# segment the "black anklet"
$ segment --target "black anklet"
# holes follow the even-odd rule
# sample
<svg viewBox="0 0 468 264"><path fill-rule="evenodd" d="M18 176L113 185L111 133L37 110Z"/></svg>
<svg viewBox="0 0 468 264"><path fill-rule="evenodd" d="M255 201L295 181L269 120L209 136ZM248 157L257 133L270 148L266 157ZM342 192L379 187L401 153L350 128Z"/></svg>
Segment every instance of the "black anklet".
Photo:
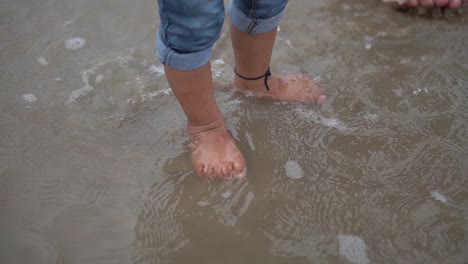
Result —
<svg viewBox="0 0 468 264"><path fill-rule="evenodd" d="M234 71L237 76L242 79L247 80L257 80L262 78L266 78L264 79L264 83L265 85L267 90L270 91L270 89L267 82L268 78L268 77L272 75L269 67L265 73L265 74L262 75L258 77L251 78L245 77L239 74L236 70L236 68L234 68Z"/></svg>

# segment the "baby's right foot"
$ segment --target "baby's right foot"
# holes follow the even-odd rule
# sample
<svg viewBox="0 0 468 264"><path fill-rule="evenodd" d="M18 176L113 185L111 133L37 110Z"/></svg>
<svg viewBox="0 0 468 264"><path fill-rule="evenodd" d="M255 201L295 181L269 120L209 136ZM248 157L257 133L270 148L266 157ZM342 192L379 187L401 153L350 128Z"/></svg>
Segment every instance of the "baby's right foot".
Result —
<svg viewBox="0 0 468 264"><path fill-rule="evenodd" d="M191 149L192 147L192 161L196 174L199 176L211 178L222 178L226 179L234 177L239 178L244 177L246 173L245 161L243 156L226 128L222 119L221 119L208 124L198 126L188 125L188 130L192 138Z"/></svg>

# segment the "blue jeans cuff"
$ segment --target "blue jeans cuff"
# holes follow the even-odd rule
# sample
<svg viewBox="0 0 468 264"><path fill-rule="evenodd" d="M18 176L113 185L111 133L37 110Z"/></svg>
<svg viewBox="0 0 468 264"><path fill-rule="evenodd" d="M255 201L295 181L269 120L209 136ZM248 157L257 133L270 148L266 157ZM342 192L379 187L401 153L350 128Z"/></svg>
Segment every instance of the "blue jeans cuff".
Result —
<svg viewBox="0 0 468 264"><path fill-rule="evenodd" d="M163 64L179 70L185 71L192 70L199 68L207 63L210 59L213 50L213 46L197 52L185 53L180 53L166 45L163 40L161 36L160 32L158 32L157 37L157 55L160 60Z"/></svg>
<svg viewBox="0 0 468 264"><path fill-rule="evenodd" d="M234 26L238 29L246 33L255 35L256 34L260 34L268 32L272 30L277 27L281 20L285 12L286 8L285 8L279 13L268 19L252 18L249 17L245 14L235 5L233 0L231 0L228 5L227 10L231 21Z"/></svg>

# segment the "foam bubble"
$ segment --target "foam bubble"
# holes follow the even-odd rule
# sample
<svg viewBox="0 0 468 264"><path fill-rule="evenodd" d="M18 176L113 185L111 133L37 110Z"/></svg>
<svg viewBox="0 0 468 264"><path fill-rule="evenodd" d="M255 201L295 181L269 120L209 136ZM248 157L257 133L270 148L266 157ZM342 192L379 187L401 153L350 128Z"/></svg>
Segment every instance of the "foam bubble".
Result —
<svg viewBox="0 0 468 264"><path fill-rule="evenodd" d="M133 56L132 55L128 55L126 56L118 57L118 61L121 67L126 68L128 67L129 63L135 60Z"/></svg>
<svg viewBox="0 0 468 264"><path fill-rule="evenodd" d="M243 204L239 209L239 216L243 216L249 207L252 201L255 197L255 194L251 191L250 191L245 195L245 199Z"/></svg>
<svg viewBox="0 0 468 264"><path fill-rule="evenodd" d="M224 60L222 59L217 59L212 62L212 73L214 78L217 79L219 79L218 78L223 80L226 79L226 64Z"/></svg>
<svg viewBox="0 0 468 264"><path fill-rule="evenodd" d="M37 101L37 97L33 94L31 93L27 93L29 94L23 94L22 96L25 101L29 103L31 103Z"/></svg>
<svg viewBox="0 0 468 264"><path fill-rule="evenodd" d="M401 88L392 90L395 94L396 95L399 97L402 97L404 92Z"/></svg>
<svg viewBox="0 0 468 264"><path fill-rule="evenodd" d="M347 4L342 4L341 7L342 10L347 11L351 10L351 6Z"/></svg>
<svg viewBox="0 0 468 264"><path fill-rule="evenodd" d="M378 119L378 115L377 114L369 113L365 113L363 117L365 120L370 121L376 121Z"/></svg>
<svg viewBox="0 0 468 264"><path fill-rule="evenodd" d="M222 197L226 199L230 197L232 194L232 192L231 191L227 191L223 193L222 192Z"/></svg>
<svg viewBox="0 0 468 264"><path fill-rule="evenodd" d="M41 57L37 57L36 59L40 65L45 66L49 65L48 64L48 62L44 56L39 56Z"/></svg>
<svg viewBox="0 0 468 264"><path fill-rule="evenodd" d="M397 3L399 5L405 4L407 1L408 0L383 0L383 2L388 3Z"/></svg>
<svg viewBox="0 0 468 264"><path fill-rule="evenodd" d="M365 35L364 40L365 45L364 45L367 50L371 49L373 45L374 39L374 38L370 36L366 36Z"/></svg>
<svg viewBox="0 0 468 264"><path fill-rule="evenodd" d="M227 105L235 107L241 106L239 105L243 102L238 98L235 98L230 100L226 102L225 101L225 105Z"/></svg>
<svg viewBox="0 0 468 264"><path fill-rule="evenodd" d="M75 37L73 38L67 39L65 42L65 48L69 50L75 51L81 48L86 44L86 40L83 38L79 37Z"/></svg>
<svg viewBox="0 0 468 264"><path fill-rule="evenodd" d="M412 92L414 93L412 94L417 95L422 92L427 93L428 93L428 89L426 88L418 88Z"/></svg>
<svg viewBox="0 0 468 264"><path fill-rule="evenodd" d="M95 89L89 84L90 78L91 75L95 74L94 70L90 69L86 69L88 70L83 70L80 72L82 81L83 81L84 85L82 88L74 90L69 97L65 104L68 104L76 102L79 99L85 96Z"/></svg>
<svg viewBox="0 0 468 264"><path fill-rule="evenodd" d="M351 235L342 235L338 235L339 249L339 254L344 257L350 262L354 264L366 264L370 262L367 255L366 250L366 245L364 241L359 237Z"/></svg>
<svg viewBox="0 0 468 264"><path fill-rule="evenodd" d="M208 201L206 201L202 200L204 201L199 201L198 204L200 207L205 207L209 205Z"/></svg>
<svg viewBox="0 0 468 264"><path fill-rule="evenodd" d="M94 70L90 69L86 69L88 70L82 70L80 73L82 80L85 85L89 85L90 77L90 76L95 74Z"/></svg>
<svg viewBox="0 0 468 264"><path fill-rule="evenodd" d="M165 96L163 95L168 95L172 94L172 92L171 88L168 88L160 90L157 91L144 94L141 94L141 98L143 102L144 101L152 99L156 97Z"/></svg>
<svg viewBox="0 0 468 264"><path fill-rule="evenodd" d="M154 74L158 76L161 76L165 74L165 73L164 69L162 65L156 65L152 64L148 69L147 72L150 74Z"/></svg>
<svg viewBox="0 0 468 264"><path fill-rule="evenodd" d="M399 62L401 63L399 64L407 65L411 63L413 61L409 58L401 58Z"/></svg>
<svg viewBox="0 0 468 264"><path fill-rule="evenodd" d="M99 84L104 78L102 74L100 74L96 76L95 81L96 84Z"/></svg>
<svg viewBox="0 0 468 264"><path fill-rule="evenodd" d="M74 23L76 21L72 20L69 20L65 21L63 25L66 26L67 26Z"/></svg>
<svg viewBox="0 0 468 264"><path fill-rule="evenodd" d="M239 178L237 179L244 178L246 176L247 172L247 168L245 166L244 168L239 174L235 175L232 176L235 178Z"/></svg>
<svg viewBox="0 0 468 264"><path fill-rule="evenodd" d="M148 64L148 61L145 59L141 61L140 64L145 67L148 66L149 62Z"/></svg>
<svg viewBox="0 0 468 264"><path fill-rule="evenodd" d="M297 108L299 109L296 109L296 112L302 116L315 122L323 125L328 127L332 127L337 129L341 131L350 130L343 122L337 119L333 118L328 118L310 109L301 108Z"/></svg>
<svg viewBox="0 0 468 264"><path fill-rule="evenodd" d="M93 87L89 85L86 85L82 87L82 88L74 90L69 97L65 104L68 104L76 102L79 99L85 96L91 92L94 88Z"/></svg>
<svg viewBox="0 0 468 264"><path fill-rule="evenodd" d="M246 132L245 135L245 136L252 151L256 151L254 150L256 149L252 139L252 134L250 132Z"/></svg>
<svg viewBox="0 0 468 264"><path fill-rule="evenodd" d="M137 105L137 100L136 102L133 98L129 98L128 100L127 98L127 105L134 107L138 106Z"/></svg>
<svg viewBox="0 0 468 264"><path fill-rule="evenodd" d="M225 63L223 59L217 59L213 61L213 65L225 65Z"/></svg>
<svg viewBox="0 0 468 264"><path fill-rule="evenodd" d="M286 174L287 177L291 179L299 179L303 178L304 174L304 173L300 165L297 161L292 160L289 160L285 163L284 167Z"/></svg>
<svg viewBox="0 0 468 264"><path fill-rule="evenodd" d="M435 198L434 199L439 201L443 203L447 203L447 197L440 193L438 192L440 191L436 190L431 192L431 197Z"/></svg>

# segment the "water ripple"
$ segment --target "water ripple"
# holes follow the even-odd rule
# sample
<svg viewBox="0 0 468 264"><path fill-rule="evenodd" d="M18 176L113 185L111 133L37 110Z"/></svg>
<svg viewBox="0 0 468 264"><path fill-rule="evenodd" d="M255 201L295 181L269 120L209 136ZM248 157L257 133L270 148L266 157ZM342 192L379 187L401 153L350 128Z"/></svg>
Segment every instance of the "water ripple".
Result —
<svg viewBox="0 0 468 264"><path fill-rule="evenodd" d="M148 261L160 263L168 263L168 257L183 248L188 242L187 238L185 237L181 221L185 219L186 215L179 205L181 197L180 192L172 178L166 178L156 183L145 193L140 197L144 202L139 215L135 229L135 245L138 249L138 254L134 256L133 263L143 263ZM182 180L185 175L179 175Z"/></svg>

